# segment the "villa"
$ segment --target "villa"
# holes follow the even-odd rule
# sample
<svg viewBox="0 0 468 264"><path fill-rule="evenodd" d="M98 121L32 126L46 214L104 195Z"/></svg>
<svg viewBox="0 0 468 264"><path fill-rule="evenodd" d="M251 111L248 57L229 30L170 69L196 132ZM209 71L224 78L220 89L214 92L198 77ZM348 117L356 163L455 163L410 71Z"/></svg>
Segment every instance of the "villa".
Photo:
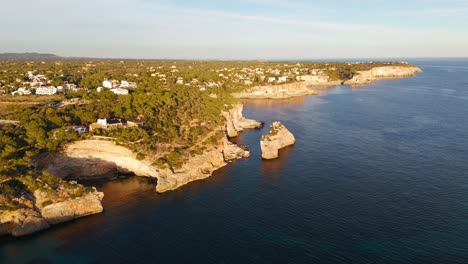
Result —
<svg viewBox="0 0 468 264"><path fill-rule="evenodd" d="M40 95L52 95L57 94L57 88L53 86L49 86L51 87L42 87L36 88L36 90L35 94Z"/></svg>

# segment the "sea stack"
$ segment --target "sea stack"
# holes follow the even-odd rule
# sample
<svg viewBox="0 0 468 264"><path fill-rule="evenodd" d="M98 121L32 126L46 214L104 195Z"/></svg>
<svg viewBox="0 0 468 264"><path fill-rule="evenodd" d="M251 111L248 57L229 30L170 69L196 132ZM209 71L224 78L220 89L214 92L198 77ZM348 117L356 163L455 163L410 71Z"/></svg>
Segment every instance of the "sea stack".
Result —
<svg viewBox="0 0 468 264"><path fill-rule="evenodd" d="M278 120L270 126L270 132L267 134L262 136L260 143L262 152L262 159L273 159L278 158L278 151L282 148L291 145L295 144L295 138L293 134L282 124Z"/></svg>

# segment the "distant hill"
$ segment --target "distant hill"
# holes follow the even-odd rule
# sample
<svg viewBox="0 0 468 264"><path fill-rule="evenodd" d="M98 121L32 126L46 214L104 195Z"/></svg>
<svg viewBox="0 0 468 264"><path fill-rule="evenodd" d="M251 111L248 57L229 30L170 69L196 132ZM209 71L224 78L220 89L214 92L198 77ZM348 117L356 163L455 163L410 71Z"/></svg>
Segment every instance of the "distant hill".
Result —
<svg viewBox="0 0 468 264"><path fill-rule="evenodd" d="M35 53L0 53L0 59L54 59L61 58L58 56L53 54L37 53L33 52Z"/></svg>

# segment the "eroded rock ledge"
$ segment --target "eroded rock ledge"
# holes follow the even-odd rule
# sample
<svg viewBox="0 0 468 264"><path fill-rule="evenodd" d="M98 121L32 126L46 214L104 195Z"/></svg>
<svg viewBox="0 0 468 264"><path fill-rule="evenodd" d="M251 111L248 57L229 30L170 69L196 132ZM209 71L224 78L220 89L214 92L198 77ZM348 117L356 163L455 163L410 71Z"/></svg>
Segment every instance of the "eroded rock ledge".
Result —
<svg viewBox="0 0 468 264"><path fill-rule="evenodd" d="M270 126L270 130L268 134L262 136L260 143L262 154L262 159L274 159L279 157L278 152L279 154L279 149L283 148L287 146L295 144L295 138L293 134L282 124L277 121Z"/></svg>
<svg viewBox="0 0 468 264"><path fill-rule="evenodd" d="M236 104L228 111L222 113L226 120L226 133L228 137L234 137L238 135L238 132L248 129L262 128L263 123L255 120L245 118L242 113L243 109L243 104Z"/></svg>
<svg viewBox="0 0 468 264"><path fill-rule="evenodd" d="M46 229L53 225L85 216L102 212L103 208L101 202L104 194L91 187L85 187L75 182L71 182L59 181L53 184L30 178L25 178L30 182L25 184L16 178L0 182L2 191L0 195L0 236L9 234L16 237L31 234L41 230Z"/></svg>

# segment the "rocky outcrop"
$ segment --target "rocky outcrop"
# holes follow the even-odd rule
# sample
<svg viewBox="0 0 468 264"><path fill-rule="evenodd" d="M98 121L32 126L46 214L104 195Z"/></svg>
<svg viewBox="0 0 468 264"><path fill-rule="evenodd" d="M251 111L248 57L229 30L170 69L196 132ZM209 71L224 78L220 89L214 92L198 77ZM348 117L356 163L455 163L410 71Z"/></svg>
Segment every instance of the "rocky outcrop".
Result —
<svg viewBox="0 0 468 264"><path fill-rule="evenodd" d="M277 121L270 126L270 130L268 134L262 136L260 144L262 153L262 159L273 159L278 158L278 153L281 148L291 145L295 144L295 139L293 134L282 124Z"/></svg>
<svg viewBox="0 0 468 264"><path fill-rule="evenodd" d="M104 195L102 192L94 192L88 193L80 197L72 199L68 199L63 201L50 204L43 207L41 206L39 208L42 216L48 223L52 224L56 224L68 221L77 218L98 213L102 212L103 208L101 202ZM36 200L39 206L41 203L44 199L37 198ZM35 194L36 198L37 197L41 196L41 194ZM44 198L47 199L47 194Z"/></svg>
<svg viewBox="0 0 468 264"><path fill-rule="evenodd" d="M237 98L244 99L284 99L299 96L309 95L314 94L318 94L320 90L327 87L332 86L340 85L342 83L339 81L328 81L328 78L322 78L307 76L300 76L304 78L302 81L291 83L275 85L257 86L250 88L245 91L238 93L234 93L233 96Z"/></svg>
<svg viewBox="0 0 468 264"><path fill-rule="evenodd" d="M250 156L250 152L229 141L225 136L219 144L204 151L203 154L191 157L183 164L181 168L171 170L168 168L159 170L158 183L155 190L160 193L161 193L177 189L178 188L191 182L207 178L211 176L213 172L225 166L234 159L246 158Z"/></svg>
<svg viewBox="0 0 468 264"><path fill-rule="evenodd" d="M24 178L12 179L3 182L1 187L2 191L0 195L0 235L24 236L48 228L52 225L75 219L81 217L102 212L103 208L101 202L104 194L91 187L85 187L75 182L67 182L59 180L54 180L53 187L40 178L36 179L25 177ZM23 184L22 181L26 180L28 184Z"/></svg>
<svg viewBox="0 0 468 264"><path fill-rule="evenodd" d="M120 173L132 173L138 176L158 177L158 173L148 160L139 160L136 158L137 154L122 146L118 146L115 142L106 140L81 140L73 143L65 147L65 149L59 153L53 153L39 159L37 163L38 169L47 170L53 174L65 179L85 179L108 178L116 175Z"/></svg>
<svg viewBox="0 0 468 264"><path fill-rule="evenodd" d="M370 70L366 71L359 71L354 75L352 79L344 81L343 84L348 85L363 85L372 83L378 80L383 79L403 78L412 76L417 73L421 72L421 69L417 67L408 65L409 66L389 66L375 67Z"/></svg>
<svg viewBox="0 0 468 264"><path fill-rule="evenodd" d="M0 210L0 236L9 234L16 237L22 236L34 233L39 231L50 227L49 223L37 212L35 210L27 208L24 208L12 211Z"/></svg>
<svg viewBox="0 0 468 264"><path fill-rule="evenodd" d="M243 104L236 104L228 111L222 113L226 120L226 134L230 137L234 137L238 135L238 132L248 129L253 129L262 127L263 125L261 122L250 119L245 118L242 113L243 109Z"/></svg>

